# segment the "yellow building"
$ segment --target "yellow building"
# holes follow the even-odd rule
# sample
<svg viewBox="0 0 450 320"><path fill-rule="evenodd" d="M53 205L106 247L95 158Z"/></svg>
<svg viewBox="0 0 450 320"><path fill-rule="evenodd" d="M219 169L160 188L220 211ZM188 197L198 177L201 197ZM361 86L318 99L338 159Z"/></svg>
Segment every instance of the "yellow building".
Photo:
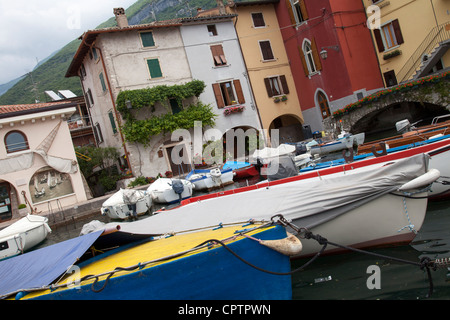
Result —
<svg viewBox="0 0 450 320"><path fill-rule="evenodd" d="M220 13L230 13L237 14L235 21L235 27L239 40L254 98L259 114L263 129L269 130L268 140L273 142L277 139L280 143L301 141L308 138L308 128L303 127L304 121L294 81L275 10L275 6L280 0L267 0L263 1L248 1L238 2L228 1L226 7L218 0L218 7L213 9L199 12L198 16L205 16ZM272 129L279 129L273 132Z"/></svg>
<svg viewBox="0 0 450 320"><path fill-rule="evenodd" d="M391 86L435 72L450 67L450 54L447 49L450 45L450 1L439 0L363 0L367 10L368 20L368 27L371 28L381 70L386 86Z"/></svg>

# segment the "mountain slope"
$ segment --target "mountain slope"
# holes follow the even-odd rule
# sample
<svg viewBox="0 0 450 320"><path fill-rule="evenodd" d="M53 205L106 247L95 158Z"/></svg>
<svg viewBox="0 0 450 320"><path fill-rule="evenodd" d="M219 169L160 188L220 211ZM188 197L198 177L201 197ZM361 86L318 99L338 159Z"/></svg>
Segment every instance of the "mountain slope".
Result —
<svg viewBox="0 0 450 320"><path fill-rule="evenodd" d="M45 62L19 81L11 88L7 92L0 96L0 105L35 103L36 99L42 102L50 100L43 91L52 90L56 92L59 90L70 90L77 95L82 95L82 90L78 77L65 78L65 74L80 43L80 40L76 39L66 45L52 57ZM156 18L158 20L164 20L176 17L183 17L195 15L197 8L209 9L215 7L217 3L216 0L138 0L125 11L131 25L139 24L151 22ZM101 28L112 27L116 25L115 18L113 17L96 27Z"/></svg>

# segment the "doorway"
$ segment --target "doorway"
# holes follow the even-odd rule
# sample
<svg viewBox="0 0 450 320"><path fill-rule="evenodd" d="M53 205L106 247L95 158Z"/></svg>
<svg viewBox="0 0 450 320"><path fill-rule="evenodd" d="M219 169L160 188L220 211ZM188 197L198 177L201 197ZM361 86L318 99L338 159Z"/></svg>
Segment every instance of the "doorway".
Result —
<svg viewBox="0 0 450 320"><path fill-rule="evenodd" d="M168 160L170 168L172 172L173 176L187 175L191 171L192 167L190 162L190 158L187 152L185 144L177 144L179 145L167 146L165 148L166 152L166 156Z"/></svg>
<svg viewBox="0 0 450 320"><path fill-rule="evenodd" d="M11 220L12 216L11 200L10 191L10 187L9 183L0 183L0 222Z"/></svg>

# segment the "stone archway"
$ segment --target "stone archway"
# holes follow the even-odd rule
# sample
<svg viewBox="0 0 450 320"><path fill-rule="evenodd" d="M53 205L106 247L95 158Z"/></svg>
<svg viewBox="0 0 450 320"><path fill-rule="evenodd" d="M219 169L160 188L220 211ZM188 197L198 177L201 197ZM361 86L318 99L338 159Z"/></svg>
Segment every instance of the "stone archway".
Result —
<svg viewBox="0 0 450 320"><path fill-rule="evenodd" d="M269 127L269 133L271 140L271 144L284 143L303 141L306 138L304 134L302 124L302 120L298 116L290 114L285 114L274 119ZM275 135L273 130L277 130L278 135Z"/></svg>

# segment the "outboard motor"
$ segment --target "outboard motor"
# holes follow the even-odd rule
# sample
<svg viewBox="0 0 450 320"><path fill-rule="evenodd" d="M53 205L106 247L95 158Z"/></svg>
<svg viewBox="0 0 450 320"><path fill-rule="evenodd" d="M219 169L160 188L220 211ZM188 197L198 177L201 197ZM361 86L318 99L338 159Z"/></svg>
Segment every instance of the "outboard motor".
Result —
<svg viewBox="0 0 450 320"><path fill-rule="evenodd" d="M297 156L303 154L305 154L307 152L307 148L305 143L303 142L299 142L297 143L296 144L296 151L295 155Z"/></svg>
<svg viewBox="0 0 450 320"><path fill-rule="evenodd" d="M210 170L210 173L212 181L218 186L221 186L222 184L221 176L222 174L220 170L221 169L215 168Z"/></svg>
<svg viewBox="0 0 450 320"><path fill-rule="evenodd" d="M181 180L177 179L173 179L172 182L172 189L173 189L175 193L179 195L180 200L180 202L182 198L182 194L184 190L184 186Z"/></svg>

